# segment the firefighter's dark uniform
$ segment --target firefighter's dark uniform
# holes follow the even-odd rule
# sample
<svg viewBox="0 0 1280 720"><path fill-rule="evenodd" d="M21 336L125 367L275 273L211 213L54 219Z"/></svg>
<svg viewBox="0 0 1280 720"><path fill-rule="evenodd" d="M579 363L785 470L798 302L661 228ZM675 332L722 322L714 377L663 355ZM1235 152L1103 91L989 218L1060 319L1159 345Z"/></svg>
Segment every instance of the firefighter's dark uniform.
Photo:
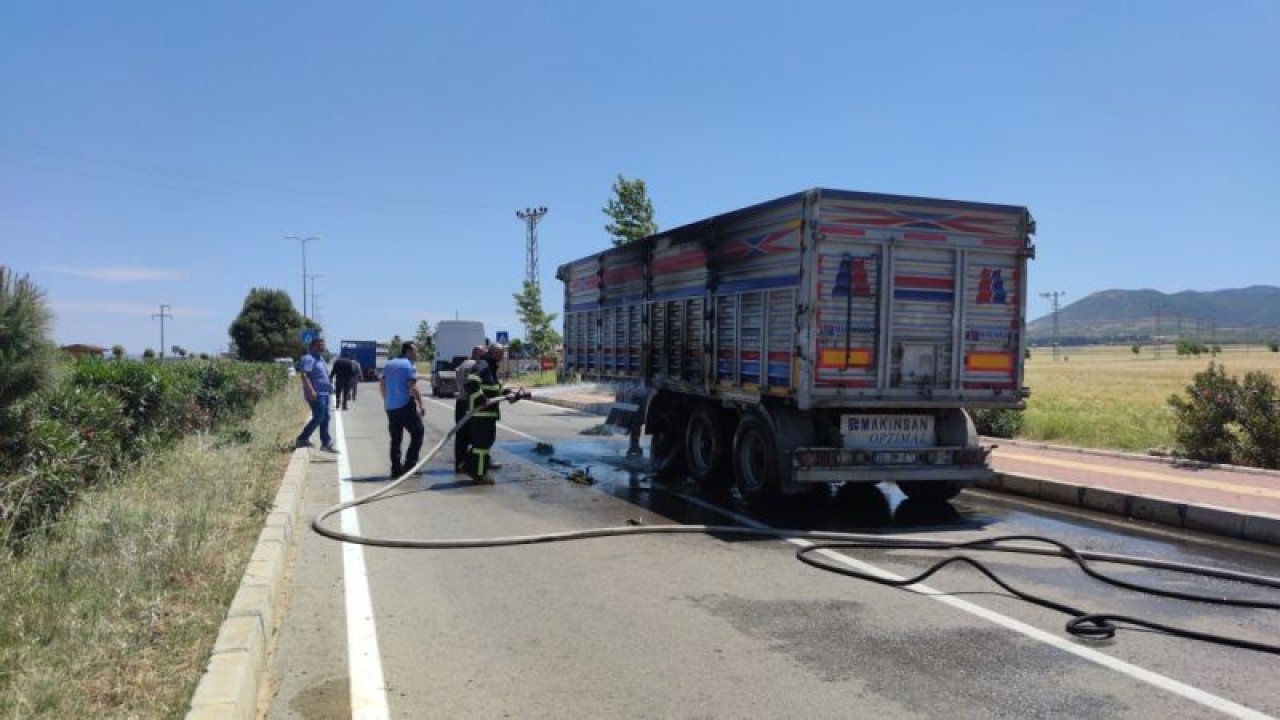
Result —
<svg viewBox="0 0 1280 720"><path fill-rule="evenodd" d="M466 457L465 471L475 480L484 481L491 466L490 450L496 437L496 425L500 416L498 405L476 411L467 425L470 429L467 434L470 444ZM466 379L459 400L460 405L464 394L466 398L466 412L482 407L485 402L501 396L502 388L495 371L488 362L478 362Z"/></svg>
<svg viewBox="0 0 1280 720"><path fill-rule="evenodd" d="M455 368L457 387L455 406L455 424L460 421L470 409L470 399L466 384L467 377L473 372L478 361L473 359L467 359ZM470 433L473 425L470 421L455 432L454 452L455 472L466 472L467 460L471 444L470 439Z"/></svg>

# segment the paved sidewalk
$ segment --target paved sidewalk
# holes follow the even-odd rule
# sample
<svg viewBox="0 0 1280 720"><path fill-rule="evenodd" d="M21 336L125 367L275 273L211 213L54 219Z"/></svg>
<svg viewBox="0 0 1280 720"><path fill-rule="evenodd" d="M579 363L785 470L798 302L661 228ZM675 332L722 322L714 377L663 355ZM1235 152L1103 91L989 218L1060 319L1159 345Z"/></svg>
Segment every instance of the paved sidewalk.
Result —
<svg viewBox="0 0 1280 720"><path fill-rule="evenodd" d="M997 476L980 487L988 490L1024 496L1150 522L1273 545L1280 545L1280 471L1181 462L1171 459L1101 450L1049 445L996 438L982 438L985 445L995 445L991 460ZM613 388L606 384L585 383L532 389L534 401L605 415L614 401Z"/></svg>
<svg viewBox="0 0 1280 720"><path fill-rule="evenodd" d="M997 446L992 455L996 478L982 486L986 489L1034 497L1040 499L1183 528L1280 546L1280 472L1241 467L1182 462L1173 459L1126 453L1048 445L986 437L983 442Z"/></svg>

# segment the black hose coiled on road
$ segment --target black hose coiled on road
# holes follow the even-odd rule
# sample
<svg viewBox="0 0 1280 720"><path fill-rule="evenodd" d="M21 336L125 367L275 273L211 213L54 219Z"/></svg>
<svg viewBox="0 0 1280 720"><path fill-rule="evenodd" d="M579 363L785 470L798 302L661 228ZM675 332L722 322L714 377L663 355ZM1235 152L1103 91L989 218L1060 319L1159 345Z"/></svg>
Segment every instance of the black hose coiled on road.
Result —
<svg viewBox="0 0 1280 720"><path fill-rule="evenodd" d="M1017 598L1072 616L1065 628L1073 636L1091 640L1112 639L1121 624L1158 631L1175 636L1280 655L1280 646L1170 626L1129 616L1103 613L1092 613L1020 590L1004 581L982 563L965 556L955 556L941 560L915 577L904 579L887 578L819 561L809 555L820 550L863 549L896 550L920 549L927 550L966 549L1061 557L1074 560L1084 573L1103 582L1131 590L1182 600L1235 607L1278 610L1280 603L1190 594L1127 582L1098 572L1087 561L1114 563L1220 579L1280 590L1280 578L1236 572L1217 568L1076 549L1050 538L1031 535L1015 535L969 541L902 539L855 533L726 525L632 525L488 538L378 538L351 534L325 527L322 522L336 513L377 500L417 474L477 411L506 402L529 398L528 392L511 392L467 413L420 461L387 486L371 494L327 508L312 519L311 528L320 535L343 542L380 547L441 550L513 546L630 535L669 534L705 534L829 541L801 548L796 554L802 562L820 569L889 586L908 588L955 562L970 565ZM1015 541L1043 544L1052 548L1008 544Z"/></svg>
<svg viewBox="0 0 1280 720"><path fill-rule="evenodd" d="M1090 565L1085 553L1053 539L1034 535L1011 535L970 541L947 543L893 540L880 538L858 541L815 544L798 550L796 555L799 560L815 568L887 586L905 588L923 581L952 564L964 564L972 567L1003 589L1019 599L1072 616L1064 628L1073 636L1093 640L1113 638L1120 624L1152 630L1175 636L1280 655L1280 646L1182 628L1126 615L1091 612L1024 591L1008 583L980 561L961 555L944 558L913 577L897 579L860 571L818 559L813 554L821 550L898 549L1009 551L1003 544L1018 541L1049 545L1057 550L1044 553L1073 560L1084 574L1108 584L1137 592L1186 601L1232 607L1280 610L1280 602L1189 593L1125 581L1100 572ZM1274 579L1235 574L1232 581L1266 587L1276 587ZM1161 562L1158 568L1204 577L1203 568ZM1145 567L1155 566L1138 561L1125 563Z"/></svg>

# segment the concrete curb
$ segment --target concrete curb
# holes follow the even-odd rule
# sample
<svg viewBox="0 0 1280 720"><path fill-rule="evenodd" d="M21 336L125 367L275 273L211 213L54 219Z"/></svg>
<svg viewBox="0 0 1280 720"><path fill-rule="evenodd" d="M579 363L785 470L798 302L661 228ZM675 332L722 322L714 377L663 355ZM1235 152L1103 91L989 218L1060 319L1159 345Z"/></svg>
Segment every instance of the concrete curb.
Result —
<svg viewBox="0 0 1280 720"><path fill-rule="evenodd" d="M187 720L254 720L258 715L258 699L262 680L266 671L269 644L276 627L277 603L282 594L288 562L288 553L295 539L301 517L310 457L307 448L293 451L274 505L247 565L239 587L215 642L210 660L192 698Z"/></svg>
<svg viewBox="0 0 1280 720"><path fill-rule="evenodd" d="M1275 470L1238 465L1191 460L1168 455L1155 455L1097 448L1087 448L1046 443L1034 441L982 436L981 440L983 445L1022 447L1062 452L1147 462L1176 467L1199 469L1210 469L1254 475L1280 477L1280 470Z"/></svg>
<svg viewBox="0 0 1280 720"><path fill-rule="evenodd" d="M1038 476L997 472L991 480L978 484L981 489L1033 498L1050 502L1163 525L1280 547L1280 517L1263 513L1252 513L1207 505L1192 504L1170 499L1137 495L1108 489L1062 482Z"/></svg>

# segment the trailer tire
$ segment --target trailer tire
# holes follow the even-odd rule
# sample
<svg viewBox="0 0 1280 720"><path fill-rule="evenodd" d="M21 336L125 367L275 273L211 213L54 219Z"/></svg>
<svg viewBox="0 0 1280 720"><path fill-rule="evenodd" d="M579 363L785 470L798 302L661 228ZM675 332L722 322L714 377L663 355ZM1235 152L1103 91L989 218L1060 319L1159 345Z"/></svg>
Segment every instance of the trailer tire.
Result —
<svg viewBox="0 0 1280 720"><path fill-rule="evenodd" d="M907 498L918 502L934 504L949 501L961 492L965 485L959 482L940 480L905 482L899 484L899 488Z"/></svg>
<svg viewBox="0 0 1280 720"><path fill-rule="evenodd" d="M695 408L687 423L685 433L685 457L688 473L698 483L709 488L724 488L730 486L730 459L733 436L726 428L730 426L723 411L707 403L702 403Z"/></svg>
<svg viewBox="0 0 1280 720"><path fill-rule="evenodd" d="M740 418L734 437L732 455L732 462L735 485L743 500L752 505L773 499L780 495L778 451L776 438L770 423L760 415L752 413Z"/></svg>

